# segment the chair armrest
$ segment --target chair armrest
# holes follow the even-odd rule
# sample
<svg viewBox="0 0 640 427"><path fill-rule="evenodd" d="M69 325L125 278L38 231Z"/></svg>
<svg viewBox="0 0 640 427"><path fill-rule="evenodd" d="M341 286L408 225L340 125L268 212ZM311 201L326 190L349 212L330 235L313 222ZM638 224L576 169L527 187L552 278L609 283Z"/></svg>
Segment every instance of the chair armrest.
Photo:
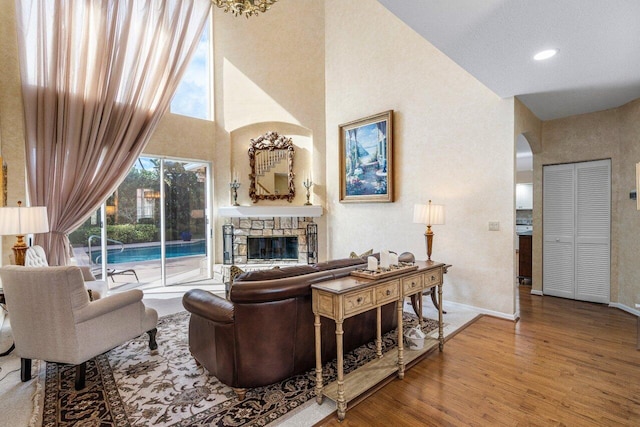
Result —
<svg viewBox="0 0 640 427"><path fill-rule="evenodd" d="M122 307L142 301L143 292L139 290L130 290L125 292L119 293L103 298L96 300L83 307L75 312L75 319L76 323L81 323L86 321L116 310Z"/></svg>
<svg viewBox="0 0 640 427"><path fill-rule="evenodd" d="M182 301L184 306L187 311L205 318L214 322L227 324L234 323L234 306L232 302L206 291L199 289L192 289L185 293Z"/></svg>
<svg viewBox="0 0 640 427"><path fill-rule="evenodd" d="M91 273L91 268L88 266L79 266L83 276L83 280L86 282L87 281L96 281L96 279L92 272Z"/></svg>

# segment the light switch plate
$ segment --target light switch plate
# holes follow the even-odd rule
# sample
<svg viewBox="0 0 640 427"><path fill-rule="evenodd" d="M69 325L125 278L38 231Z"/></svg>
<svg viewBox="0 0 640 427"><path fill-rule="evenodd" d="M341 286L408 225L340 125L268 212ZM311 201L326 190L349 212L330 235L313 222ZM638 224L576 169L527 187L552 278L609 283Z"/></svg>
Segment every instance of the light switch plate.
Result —
<svg viewBox="0 0 640 427"><path fill-rule="evenodd" d="M490 221L489 224L489 231L499 231L500 229L500 223L497 221Z"/></svg>

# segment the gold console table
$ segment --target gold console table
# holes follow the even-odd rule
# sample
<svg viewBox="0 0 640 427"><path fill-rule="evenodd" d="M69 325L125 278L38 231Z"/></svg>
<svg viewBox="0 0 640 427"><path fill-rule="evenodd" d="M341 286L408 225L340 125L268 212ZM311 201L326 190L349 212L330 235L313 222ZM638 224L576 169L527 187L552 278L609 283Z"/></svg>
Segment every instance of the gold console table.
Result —
<svg viewBox="0 0 640 427"><path fill-rule="evenodd" d="M442 281L447 265L432 261L415 262L417 269L378 279L369 279L351 276L319 283L312 285L312 305L314 314L316 367L316 401L321 404L325 395L337 403L337 412L339 420L343 420L346 414L347 403L396 372L401 380L404 376L405 365L431 350L437 345L442 352L444 344L442 303L438 309L438 340L426 337L423 349L404 350L403 337L403 302L406 297L437 287L439 300L442 301ZM345 376L343 362L343 323L345 319L372 309L377 309L377 324L376 351L378 358L368 363ZM321 354L321 316L335 320L336 327L337 369L337 380L325 388L323 384ZM394 356L390 351L384 358L381 349L381 306L398 301L397 307L398 339L397 352ZM420 313L422 312L422 297L418 301ZM422 315L418 320L422 328Z"/></svg>

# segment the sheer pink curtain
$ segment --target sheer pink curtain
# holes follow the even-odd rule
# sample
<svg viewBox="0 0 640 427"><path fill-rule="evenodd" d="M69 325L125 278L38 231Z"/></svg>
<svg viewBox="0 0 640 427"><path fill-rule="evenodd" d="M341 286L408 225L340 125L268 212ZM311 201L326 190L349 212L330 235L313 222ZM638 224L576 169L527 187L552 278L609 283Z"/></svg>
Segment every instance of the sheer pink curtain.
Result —
<svg viewBox="0 0 640 427"><path fill-rule="evenodd" d="M45 0L16 0L19 44L25 115L28 192L31 204L47 206L51 233L36 235L36 243L42 245L48 254L50 265L65 265L69 258L69 243L67 234L82 224L117 187L139 156L165 111L195 48L207 18L211 4L209 0L96 0L70 1Z"/></svg>

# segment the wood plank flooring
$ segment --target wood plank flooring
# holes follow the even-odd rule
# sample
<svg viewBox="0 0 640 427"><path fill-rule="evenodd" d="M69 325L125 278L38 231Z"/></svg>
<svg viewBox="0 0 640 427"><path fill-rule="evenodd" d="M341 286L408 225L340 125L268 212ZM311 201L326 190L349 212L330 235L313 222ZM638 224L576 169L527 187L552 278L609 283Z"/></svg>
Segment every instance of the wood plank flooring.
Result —
<svg viewBox="0 0 640 427"><path fill-rule="evenodd" d="M443 353L436 352L407 371L404 380L395 379L356 406L348 409L346 419L340 423L335 415L316 424L320 426L546 426L640 426L640 351L636 350L636 317L621 310L602 305L546 296L531 296L529 286L520 286L521 319L516 323L487 316L482 317L447 342Z"/></svg>

